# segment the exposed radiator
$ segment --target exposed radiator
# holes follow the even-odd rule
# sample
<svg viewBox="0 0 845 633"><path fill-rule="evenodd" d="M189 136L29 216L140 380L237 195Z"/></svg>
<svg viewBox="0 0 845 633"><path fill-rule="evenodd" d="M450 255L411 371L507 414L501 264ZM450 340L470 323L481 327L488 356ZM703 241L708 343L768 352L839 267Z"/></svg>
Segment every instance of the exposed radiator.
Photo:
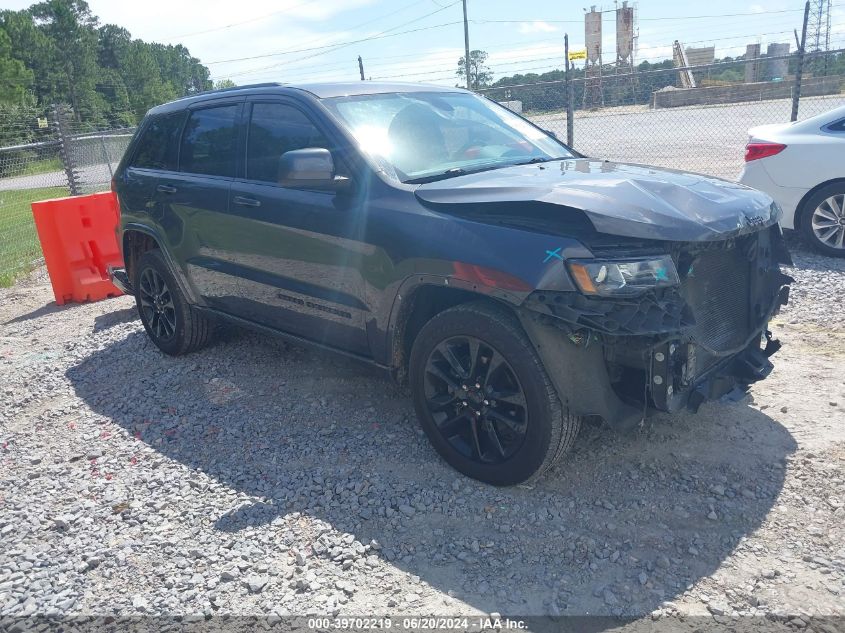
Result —
<svg viewBox="0 0 845 633"><path fill-rule="evenodd" d="M750 314L750 263L740 248L710 250L700 254L695 258L683 283L682 292L692 311L696 324L691 333L696 342L718 352L726 351L742 344L748 337L751 331Z"/></svg>

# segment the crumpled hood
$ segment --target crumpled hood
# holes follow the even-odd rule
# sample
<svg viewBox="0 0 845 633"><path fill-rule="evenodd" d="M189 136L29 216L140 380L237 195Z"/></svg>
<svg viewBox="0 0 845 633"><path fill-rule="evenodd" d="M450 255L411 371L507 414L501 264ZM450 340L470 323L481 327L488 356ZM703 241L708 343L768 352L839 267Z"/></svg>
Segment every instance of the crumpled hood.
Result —
<svg viewBox="0 0 845 633"><path fill-rule="evenodd" d="M768 195L743 185L693 173L583 158L507 167L420 185L415 191L417 197L437 210L437 205L452 205L515 202L514 214L518 215L520 202L538 202L560 206L562 214L573 209L583 211L599 233L638 238L679 241L697 241L714 240L756 231L779 221L780 211Z"/></svg>

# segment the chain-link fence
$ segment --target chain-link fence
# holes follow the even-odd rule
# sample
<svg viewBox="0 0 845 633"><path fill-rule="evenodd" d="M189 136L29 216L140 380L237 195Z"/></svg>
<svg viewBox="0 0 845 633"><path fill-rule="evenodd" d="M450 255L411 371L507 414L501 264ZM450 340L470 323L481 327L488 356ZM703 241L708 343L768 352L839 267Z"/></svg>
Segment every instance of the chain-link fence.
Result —
<svg viewBox="0 0 845 633"><path fill-rule="evenodd" d="M740 174L749 127L789 121L796 108L798 118L806 118L845 104L845 48L827 53L806 55L801 81L795 81L799 63L797 55L770 56L675 68L669 62L633 72L608 65L572 76L570 80L524 83L487 89L481 92L521 113L565 140L571 132L573 147L588 156L688 170L733 179ZM49 112L0 110L0 284L5 285L40 261L41 253L30 210L31 201L104 190L131 137L133 129L101 130L75 122L69 111L53 107Z"/></svg>
<svg viewBox="0 0 845 633"><path fill-rule="evenodd" d="M845 104L845 76L831 73L841 68L845 75L845 49L822 55L808 55L800 85L789 77L795 73L796 56L776 56L676 68L672 67L622 72L611 64L567 80L505 86L482 90L485 95L523 114L540 126L553 132L563 140L567 139L567 103L571 94L571 126L573 147L585 155L604 159L647 164L708 174L734 180L740 175L749 127L790 121L793 105L798 105L798 118L807 118Z"/></svg>
<svg viewBox="0 0 845 633"><path fill-rule="evenodd" d="M75 121L62 107L41 111L34 109L26 111L0 111L0 242L0 285L10 285L17 276L30 270L41 261L42 255L30 208L32 202L70 195L89 193L107 189L114 169L122 156L133 133L132 129L98 131Z"/></svg>

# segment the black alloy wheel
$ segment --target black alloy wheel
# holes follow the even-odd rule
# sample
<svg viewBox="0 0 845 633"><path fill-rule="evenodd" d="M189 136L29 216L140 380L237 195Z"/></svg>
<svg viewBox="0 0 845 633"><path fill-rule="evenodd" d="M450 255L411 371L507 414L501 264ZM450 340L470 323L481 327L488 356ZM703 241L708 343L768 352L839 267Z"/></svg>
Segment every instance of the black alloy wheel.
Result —
<svg viewBox="0 0 845 633"><path fill-rule="evenodd" d="M437 314L422 326L413 343L408 365L410 386L418 419L433 447L447 463L466 476L497 486L521 484L541 476L571 447L580 425L580 418L568 414L531 342L514 312L489 300L456 305Z"/></svg>
<svg viewBox="0 0 845 633"><path fill-rule="evenodd" d="M528 426L528 410L525 394L512 367L497 350L480 339L472 336L458 336L441 341L430 353L426 367L425 395L428 407L437 428L447 442L459 453L475 462L491 464L504 462L513 456L523 444Z"/></svg>
<svg viewBox="0 0 845 633"><path fill-rule="evenodd" d="M143 318L149 325L156 338L162 341L172 340L176 332L176 311L172 296L167 284L160 274L152 268L147 268L142 271L138 290L139 294L139 303Z"/></svg>
<svg viewBox="0 0 845 633"><path fill-rule="evenodd" d="M170 355L180 355L201 349L213 339L215 324L191 304L184 295L162 252L158 249L152 249L141 254L132 270L134 292L138 311L147 334L155 345L164 352Z"/></svg>

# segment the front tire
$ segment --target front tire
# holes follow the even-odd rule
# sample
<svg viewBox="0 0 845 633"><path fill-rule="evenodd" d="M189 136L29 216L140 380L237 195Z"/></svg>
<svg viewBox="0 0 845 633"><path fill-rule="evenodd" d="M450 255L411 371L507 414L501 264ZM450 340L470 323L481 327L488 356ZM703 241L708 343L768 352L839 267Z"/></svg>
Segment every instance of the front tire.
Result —
<svg viewBox="0 0 845 633"><path fill-rule="evenodd" d="M801 215L801 228L803 236L811 243L816 250L826 255L837 257L845 257L845 183L832 183L821 188L805 201Z"/></svg>
<svg viewBox="0 0 845 633"><path fill-rule="evenodd" d="M208 344L213 334L213 323L188 303L159 249L146 251L139 259L134 272L133 287L135 291L136 305L143 325L149 337L157 347L167 354L175 356L181 355L200 349Z"/></svg>
<svg viewBox="0 0 845 633"><path fill-rule="evenodd" d="M544 368L530 341L516 318L502 308L484 303L458 305L435 316L420 331L411 350L409 377L417 416L432 445L447 463L466 476L497 486L508 486L526 482L543 475L573 443L581 420L565 412Z"/></svg>

